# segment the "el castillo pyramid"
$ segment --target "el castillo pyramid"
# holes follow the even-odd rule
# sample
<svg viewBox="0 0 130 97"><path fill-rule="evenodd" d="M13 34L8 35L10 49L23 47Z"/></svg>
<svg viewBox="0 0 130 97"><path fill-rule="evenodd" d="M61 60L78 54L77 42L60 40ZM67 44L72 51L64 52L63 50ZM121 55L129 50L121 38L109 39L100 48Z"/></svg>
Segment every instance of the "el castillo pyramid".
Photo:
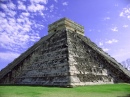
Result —
<svg viewBox="0 0 130 97"><path fill-rule="evenodd" d="M121 66L117 61L106 53L94 43L91 40L84 36L84 27L66 18L63 18L49 25L48 30L48 35L42 38L25 52L22 54L6 67L0 71L0 84L6 84L27 85L33 85L54 86L60 86L71 87L79 85L103 84L124 83L130 83L130 72L126 69Z"/></svg>

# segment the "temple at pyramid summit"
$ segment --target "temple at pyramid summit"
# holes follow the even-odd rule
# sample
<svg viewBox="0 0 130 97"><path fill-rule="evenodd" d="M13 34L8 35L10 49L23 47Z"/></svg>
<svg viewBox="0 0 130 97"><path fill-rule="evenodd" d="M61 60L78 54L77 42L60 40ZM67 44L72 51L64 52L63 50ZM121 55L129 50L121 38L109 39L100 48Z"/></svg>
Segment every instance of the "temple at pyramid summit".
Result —
<svg viewBox="0 0 130 97"><path fill-rule="evenodd" d="M117 61L106 53L88 38L84 35L84 27L72 21L67 18L63 18L49 25L48 30L48 35L43 37L36 43L26 51L23 53L11 63L6 66L5 68L0 71L0 83L1 85L5 84L24 85L32 85L53 86L74 87L74 86L83 85L105 84L124 83L130 83L130 72L126 69L121 66Z"/></svg>

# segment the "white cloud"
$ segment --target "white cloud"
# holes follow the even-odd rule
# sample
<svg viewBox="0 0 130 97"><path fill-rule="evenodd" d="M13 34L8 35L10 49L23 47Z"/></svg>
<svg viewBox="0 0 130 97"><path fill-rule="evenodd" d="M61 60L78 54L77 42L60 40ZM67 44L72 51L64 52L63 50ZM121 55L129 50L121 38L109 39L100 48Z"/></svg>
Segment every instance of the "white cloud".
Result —
<svg viewBox="0 0 130 97"><path fill-rule="evenodd" d="M122 17L124 16L124 13L122 12L118 15Z"/></svg>
<svg viewBox="0 0 130 97"><path fill-rule="evenodd" d="M23 49L28 47L30 42L34 42L38 40L40 38L38 32L32 33L33 32L34 32L32 28L33 27L38 27L36 28L42 27L37 23L35 23L35 21L31 19L30 18L30 13L26 11L26 8L24 7L19 7L22 6L20 5L25 6L23 2L18 1L18 5L19 9L21 9L25 11L23 12L19 12L19 14L14 11L15 7L12 2L10 2L6 5L2 4L2 8L6 8L2 10L4 10L4 12L0 12L0 26L1 24L0 31L0 47L3 48L13 51L19 51L19 49ZM42 9L44 8L39 5L37 5L37 9L36 10ZM14 16L17 15L17 18Z"/></svg>
<svg viewBox="0 0 130 97"><path fill-rule="evenodd" d="M119 16L121 17L125 17L129 19L130 21L130 6L129 4L126 8L122 8L124 9L120 12Z"/></svg>
<svg viewBox="0 0 130 97"><path fill-rule="evenodd" d="M68 4L68 2L63 2L62 5L67 6Z"/></svg>
<svg viewBox="0 0 130 97"><path fill-rule="evenodd" d="M44 15L42 11L46 10L47 8L45 6L48 2L48 0L30 0L31 3L27 8L28 11L36 13L37 12L39 12L40 15Z"/></svg>
<svg viewBox="0 0 130 97"><path fill-rule="evenodd" d="M127 25L123 25L124 28L127 28L129 26Z"/></svg>
<svg viewBox="0 0 130 97"><path fill-rule="evenodd" d="M8 42L11 43L9 42L13 43L16 42L12 40L7 34L3 33L0 35L0 42L5 43L3 44L7 44Z"/></svg>
<svg viewBox="0 0 130 97"><path fill-rule="evenodd" d="M33 12L37 12L44 11L45 10L45 6L40 4L30 4L32 5L28 6L28 11Z"/></svg>
<svg viewBox="0 0 130 97"><path fill-rule="evenodd" d="M103 52L104 51L106 52L110 50L107 48L103 48Z"/></svg>
<svg viewBox="0 0 130 97"><path fill-rule="evenodd" d="M114 32L118 32L118 28L116 27L110 29Z"/></svg>
<svg viewBox="0 0 130 97"><path fill-rule="evenodd" d="M5 11L0 13L5 14L5 16L8 16L13 17L17 14L16 13L14 10L15 6L13 7L12 8L13 4L11 3L7 4L7 5L0 3L0 8L1 8ZM11 7L11 8L10 9L10 7ZM0 14L0 16L1 16L1 15Z"/></svg>
<svg viewBox="0 0 130 97"><path fill-rule="evenodd" d="M110 44L115 43L116 43L119 41L115 39L111 39L113 40L109 40L104 43Z"/></svg>
<svg viewBox="0 0 130 97"><path fill-rule="evenodd" d="M6 4L4 4L0 3L0 8L5 9L3 10L7 10L8 9Z"/></svg>
<svg viewBox="0 0 130 97"><path fill-rule="evenodd" d="M11 52L0 52L0 59L5 60L11 60L17 58L20 54L19 53Z"/></svg>
<svg viewBox="0 0 130 97"><path fill-rule="evenodd" d="M30 16L30 13L26 12L22 12L21 15L24 16Z"/></svg>
<svg viewBox="0 0 130 97"><path fill-rule="evenodd" d="M128 18L129 19L130 19L130 15L126 17Z"/></svg>
<svg viewBox="0 0 130 97"><path fill-rule="evenodd" d="M25 10L26 10L26 6L22 3L24 2L18 1L18 9Z"/></svg>
<svg viewBox="0 0 130 97"><path fill-rule="evenodd" d="M99 42L99 46L102 46L104 44L101 42Z"/></svg>
<svg viewBox="0 0 130 97"><path fill-rule="evenodd" d="M53 3L50 7L50 11L51 13L54 9L54 7Z"/></svg>
<svg viewBox="0 0 130 97"><path fill-rule="evenodd" d="M5 17L6 16L5 13L1 12L0 13L0 17Z"/></svg>
<svg viewBox="0 0 130 97"><path fill-rule="evenodd" d="M30 0L30 1L33 5L35 3L36 4L40 3L47 4L48 2L48 0Z"/></svg>
<svg viewBox="0 0 130 97"><path fill-rule="evenodd" d="M8 11L7 15L11 17L14 17L16 14L16 12L12 10L9 11L11 12Z"/></svg>
<svg viewBox="0 0 130 97"><path fill-rule="evenodd" d="M15 3L9 2L9 4L7 4L8 8L13 9L15 9L17 7L13 4Z"/></svg>
<svg viewBox="0 0 130 97"><path fill-rule="evenodd" d="M30 1L30 3L27 4L27 1L25 0L16 0L16 2L14 2L10 0L8 0L7 4L1 3L0 4L0 9L1 7L3 11L0 11L0 48L12 51L19 52L21 51L19 50L24 50L24 49L29 47L30 46L35 42L40 39L39 33L44 27L44 21L47 21L47 18L51 18L52 16L57 18L59 16L56 10L58 10L57 9L53 3L51 7L51 8L46 7L46 5L48 2L48 0L30 0L28 2ZM47 13L44 11L48 8L49 10L47 11L53 11L53 13ZM65 2L62 4L66 5L69 3ZM40 20L38 19L36 18L40 18ZM54 1L57 2L57 0ZM31 5L27 5L29 4Z"/></svg>

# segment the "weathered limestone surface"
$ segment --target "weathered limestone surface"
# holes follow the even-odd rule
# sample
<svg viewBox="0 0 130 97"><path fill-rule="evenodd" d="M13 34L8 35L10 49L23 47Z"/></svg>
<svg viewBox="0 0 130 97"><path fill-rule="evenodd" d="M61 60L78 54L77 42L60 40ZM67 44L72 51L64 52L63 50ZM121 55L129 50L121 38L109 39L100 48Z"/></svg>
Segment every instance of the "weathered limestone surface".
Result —
<svg viewBox="0 0 130 97"><path fill-rule="evenodd" d="M100 48L98 47L86 37L84 35L83 37L84 31L83 27L68 19L64 18L60 20L53 23L53 24L49 25L49 35L46 36L42 38L35 44L24 53L2 70L0 72L0 84L16 84L37 85L58 86L66 86L66 87L70 86L83 85L98 84L117 83L121 82L130 83L130 72L122 67L116 60L112 58Z"/></svg>
<svg viewBox="0 0 130 97"><path fill-rule="evenodd" d="M112 83L116 83L123 82L130 83L130 72L127 70L126 70L118 63L112 58L100 49L93 43L88 39L83 36L79 35L79 34L68 31L68 42L69 60L71 76L71 85L82 85L99 84ZM99 49L100 51L100 52L98 51ZM101 52L103 53L100 53Z"/></svg>
<svg viewBox="0 0 130 97"><path fill-rule="evenodd" d="M63 18L53 23L48 26L48 33L51 34L49 33L54 33L59 30L67 29L75 32L79 34L84 35L84 27L66 18Z"/></svg>
<svg viewBox="0 0 130 97"><path fill-rule="evenodd" d="M67 35L65 31L61 31L54 34L49 38L46 40L42 42L39 43L41 44L37 46L33 52L29 56L24 59L23 60L21 64L16 65L16 67L12 68L12 70L4 76L1 80L2 83L15 84L29 84L46 85L56 85L61 86L59 85L65 86L69 85L69 67L68 58L67 41Z"/></svg>

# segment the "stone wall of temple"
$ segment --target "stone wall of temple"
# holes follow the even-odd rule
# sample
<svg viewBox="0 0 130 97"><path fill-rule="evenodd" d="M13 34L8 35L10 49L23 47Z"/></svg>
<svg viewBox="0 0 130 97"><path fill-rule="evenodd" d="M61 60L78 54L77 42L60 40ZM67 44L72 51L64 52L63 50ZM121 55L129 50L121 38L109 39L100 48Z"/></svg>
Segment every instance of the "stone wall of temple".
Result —
<svg viewBox="0 0 130 97"><path fill-rule="evenodd" d="M77 34L70 31L70 32L67 33L68 41L69 59L70 68L71 76L71 85L75 86L76 85L82 85L99 84L115 83L120 82L129 82L130 80L130 78L126 77L126 75L120 70L116 64L111 62L107 61L107 58L106 58L99 53L97 52L90 46L84 41L82 40L84 36L81 36ZM88 41L90 41L89 38ZM116 67L113 66L116 65Z"/></svg>
<svg viewBox="0 0 130 97"><path fill-rule="evenodd" d="M56 86L56 85L60 86L65 86L69 85L70 81L69 80L69 68L68 59L67 40L67 36L66 32L62 33L63 32L57 32L54 36L50 38L45 41L40 45L35 50L29 57L24 60L22 60L24 61L16 66L12 71L7 74L3 80L3 83L16 84L21 84L46 85L52 85Z"/></svg>

